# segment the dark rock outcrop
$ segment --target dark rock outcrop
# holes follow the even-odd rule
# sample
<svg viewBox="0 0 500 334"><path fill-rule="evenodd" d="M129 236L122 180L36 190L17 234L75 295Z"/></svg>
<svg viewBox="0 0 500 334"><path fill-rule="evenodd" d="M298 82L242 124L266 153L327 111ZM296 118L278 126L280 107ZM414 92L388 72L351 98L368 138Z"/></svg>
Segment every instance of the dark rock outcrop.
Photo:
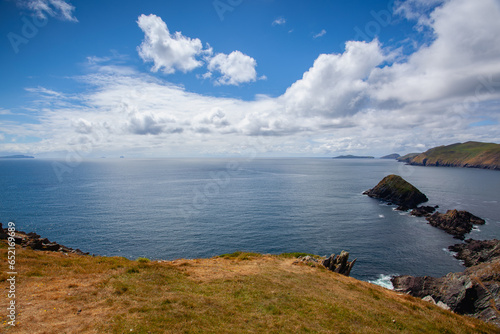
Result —
<svg viewBox="0 0 500 334"><path fill-rule="evenodd" d="M67 253L73 253L81 255L87 255L90 253L85 253L78 249L74 249L59 244L55 242L51 242L46 238L42 238L37 234L33 232L27 233L20 231L16 231L14 239L15 239L15 243L20 245L23 247L29 247L34 250L49 251L57 251ZM2 228L2 224L0 222L0 239L2 239L2 236L8 232L8 230Z"/></svg>
<svg viewBox="0 0 500 334"><path fill-rule="evenodd" d="M336 256L333 254L328 258L323 261L323 266L331 271L347 276L349 276L352 269L356 261L356 259L350 262L348 261L349 253L343 250L340 255Z"/></svg>
<svg viewBox="0 0 500 334"><path fill-rule="evenodd" d="M490 262L496 258L500 258L500 240L492 239L494 240L478 240L468 239L464 243L460 244L456 244L449 247L449 250L458 253L454 257L463 261L466 267L471 267L477 265L481 263Z"/></svg>
<svg viewBox="0 0 500 334"><path fill-rule="evenodd" d="M422 203L428 201L428 198L415 187L406 181L401 177L397 175L388 175L378 183L375 187L364 192L363 194L389 202L399 205L398 210L406 210L415 208Z"/></svg>
<svg viewBox="0 0 500 334"><path fill-rule="evenodd" d="M426 218L432 226L437 227L445 231L450 234L454 235L454 237L460 239L464 239L464 235L470 232L474 225L480 225L485 224L484 220L466 211L460 211L456 210L449 210L444 214L437 212Z"/></svg>
<svg viewBox="0 0 500 334"><path fill-rule="evenodd" d="M0 224L0 240L6 239L4 240L8 239L9 235L6 232L8 231L4 231L1 221Z"/></svg>
<svg viewBox="0 0 500 334"><path fill-rule="evenodd" d="M412 216L423 217L425 216L426 217L431 215L438 207L439 206L421 206L412 210L410 213Z"/></svg>
<svg viewBox="0 0 500 334"><path fill-rule="evenodd" d="M419 298L428 298L429 295L436 303L443 303L456 313L473 316L494 324L500 327L500 314L498 311L500 308L500 259L498 257L490 261L466 269L463 273L451 273L441 278L427 277L398 276L391 279L393 285L395 290L406 293Z"/></svg>
<svg viewBox="0 0 500 334"><path fill-rule="evenodd" d="M321 258L313 257L315 256L305 255L307 256L302 256L297 258L292 264L305 264L312 267L317 267L321 265Z"/></svg>

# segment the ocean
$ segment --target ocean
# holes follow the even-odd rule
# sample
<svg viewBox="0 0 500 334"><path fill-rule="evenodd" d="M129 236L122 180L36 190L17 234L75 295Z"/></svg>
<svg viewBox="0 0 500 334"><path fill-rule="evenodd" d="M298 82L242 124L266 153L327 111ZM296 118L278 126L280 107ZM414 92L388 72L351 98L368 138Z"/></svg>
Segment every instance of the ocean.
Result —
<svg viewBox="0 0 500 334"><path fill-rule="evenodd" d="M500 171L454 168L408 166L393 160L293 158L267 159L203 159L103 159L74 162L34 159L0 159L0 223L14 221L18 230L35 232L52 241L96 255L121 256L129 258L172 259L209 257L240 250L263 253L304 252L322 255L338 254L345 249L357 260L351 275L356 278L387 285L390 275L442 276L450 272L462 271L465 267L447 251L447 247L460 241L427 223L424 218L411 217L408 213L395 211L394 207L363 195L363 191L373 187L387 174L399 174L428 196L430 205L439 205L441 213L454 208L467 210L487 221L466 236L476 239L500 238Z"/></svg>

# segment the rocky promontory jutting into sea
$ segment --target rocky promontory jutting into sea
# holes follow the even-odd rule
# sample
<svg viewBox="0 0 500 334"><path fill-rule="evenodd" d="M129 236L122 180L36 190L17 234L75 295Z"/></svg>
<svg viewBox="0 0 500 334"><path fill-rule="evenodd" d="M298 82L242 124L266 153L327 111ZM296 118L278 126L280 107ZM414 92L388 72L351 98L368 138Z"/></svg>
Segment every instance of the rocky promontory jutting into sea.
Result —
<svg viewBox="0 0 500 334"><path fill-rule="evenodd" d="M500 241L496 240L479 241L470 239L464 244L456 244L449 247L450 251L457 252L456 258L462 260L468 269L460 273L451 273L441 278L429 277L415 277L407 275L393 277L391 281L395 290L400 291L433 303L443 308L451 310L457 313L473 316L494 324L500 327L500 253ZM435 211L438 206L416 206L427 201L427 197L414 186L397 175L388 175L372 189L368 190L363 194L398 205L398 210L414 209L409 214L419 217L425 217L429 224L441 229L459 239L463 239L466 234L471 232L473 226L485 224L484 220L466 211L449 210L444 214Z"/></svg>
<svg viewBox="0 0 500 334"><path fill-rule="evenodd" d="M500 240L489 240L481 241L469 239L465 244L458 244L448 247L452 251L458 251L455 257L462 260L468 268L463 272L457 273L450 273L446 276L437 278L428 276L422 277L416 277L405 275L391 278L394 289L429 301L460 314L470 315L495 324L500 327L500 316L499 312L500 306Z"/></svg>

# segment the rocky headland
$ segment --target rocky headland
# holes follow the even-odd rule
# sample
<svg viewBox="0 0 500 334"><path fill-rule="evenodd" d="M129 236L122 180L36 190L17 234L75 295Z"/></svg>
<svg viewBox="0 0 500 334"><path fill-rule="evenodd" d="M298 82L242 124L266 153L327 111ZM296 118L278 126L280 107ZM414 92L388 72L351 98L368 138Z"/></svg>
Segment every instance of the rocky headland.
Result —
<svg viewBox="0 0 500 334"><path fill-rule="evenodd" d="M473 316L494 324L500 327L500 253L500 241L496 240L479 241L470 239L462 244L458 244L448 247L451 251L456 252L455 258L462 260L468 268L462 273L451 273L442 277L415 277L406 275L394 277L391 280L395 290L420 298L457 313ZM368 196L381 199L399 205L399 209L412 208L411 215L426 218L430 225L441 229L461 240L476 225L486 224L484 220L466 211L448 210L445 214L436 212L437 206L416 206L428 198L416 188L397 175L388 175L376 187L365 192Z"/></svg>
<svg viewBox="0 0 500 334"><path fill-rule="evenodd" d="M417 154L412 153L399 158L398 160L407 163L411 165L426 166L464 167L471 168L476 168L500 170L500 144L492 143L486 143L470 141L470 142L451 144L453 145L435 147L423 153Z"/></svg>
<svg viewBox="0 0 500 334"><path fill-rule="evenodd" d="M16 244L24 247L28 247L34 250L50 251L67 253L71 253L81 255L89 255L89 253L85 253L78 249L73 249L59 244L55 242L50 242L47 238L43 238L39 235L33 232L28 233L20 231L15 231L15 236L13 237ZM6 240L9 236L7 228L3 228L2 223L0 223L0 240Z"/></svg>
<svg viewBox="0 0 500 334"><path fill-rule="evenodd" d="M458 251L455 257L464 260L464 264L468 267L463 273L451 273L440 278L430 277L397 276L391 280L395 290L401 292L409 294L415 297L419 297L460 314L472 316L494 324L500 327L500 273L500 241L496 240L479 241L475 240L469 240L464 244L451 245L449 250Z"/></svg>
<svg viewBox="0 0 500 334"><path fill-rule="evenodd" d="M402 162L409 163L411 160L412 159L422 153L408 153L410 154L403 155L396 159L397 161Z"/></svg>
<svg viewBox="0 0 500 334"><path fill-rule="evenodd" d="M380 159L396 159L400 158L400 155L396 153L392 153L394 154L391 154L380 157Z"/></svg>
<svg viewBox="0 0 500 334"><path fill-rule="evenodd" d="M379 199L398 205L398 210L406 211L407 210L416 208L420 204L429 201L427 197L415 187L399 176L393 174L385 177L373 188L366 191L362 194L368 195L370 197Z"/></svg>

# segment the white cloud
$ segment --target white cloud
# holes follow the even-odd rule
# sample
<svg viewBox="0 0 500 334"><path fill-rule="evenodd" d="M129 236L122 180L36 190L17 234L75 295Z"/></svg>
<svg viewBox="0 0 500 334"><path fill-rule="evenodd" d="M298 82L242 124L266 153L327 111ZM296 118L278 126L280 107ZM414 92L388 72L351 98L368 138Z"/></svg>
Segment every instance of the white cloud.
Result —
<svg viewBox="0 0 500 334"><path fill-rule="evenodd" d="M313 37L314 39L324 36L326 34L326 30L324 29L322 29L320 33L319 31L319 33L314 35Z"/></svg>
<svg viewBox="0 0 500 334"><path fill-rule="evenodd" d="M237 50L232 52L228 55L223 53L219 53L212 57L213 49L207 42L205 50L202 46L202 42L198 39L192 39L181 34L181 31L171 35L166 24L160 17L152 14L147 16L143 14L139 18L137 22L139 26L145 34L144 40L138 48L139 55L146 62L153 62L154 66L150 69L154 72L161 70L167 74L175 73L176 69L186 73L204 65L203 61L196 57L202 57L206 62L208 72L202 75L196 75L201 79L207 79L212 78L215 71L222 74L213 81L216 85L238 85L243 83L252 82L257 80L257 73L255 69L257 63L255 59ZM89 58L89 62L96 65L101 59L99 58ZM261 76L262 80L267 77Z"/></svg>
<svg viewBox="0 0 500 334"><path fill-rule="evenodd" d="M221 53L217 54L208 61L208 70L211 72L219 72L223 75L216 80L217 83L223 85L237 85L244 83L256 81L257 73L255 69L257 65L255 59L238 51L234 51L228 55Z"/></svg>
<svg viewBox="0 0 500 334"><path fill-rule="evenodd" d="M473 2L465 0L455 0L446 3L432 12L431 17L433 30L436 37L431 45L423 47L408 58L407 62L376 70L370 78L372 96L380 100L386 101L391 100L399 103L422 102L443 99L459 98L463 100L468 96L476 97L478 91L481 94L486 93L485 88L481 89L481 80L485 81L492 77L496 78L500 77L500 4L494 0L480 0ZM500 95L496 87L497 95Z"/></svg>
<svg viewBox="0 0 500 334"><path fill-rule="evenodd" d="M278 17L280 18L275 19L272 24L273 26L278 25L284 25L286 23L286 19L282 17Z"/></svg>
<svg viewBox="0 0 500 334"><path fill-rule="evenodd" d="M18 6L33 11L34 14L43 19L47 19L47 15L51 17L57 18L64 21L78 22L77 18L74 15L75 7L63 0L17 0L16 2Z"/></svg>
<svg viewBox="0 0 500 334"><path fill-rule="evenodd" d="M143 42L138 48L139 56L146 62L153 62L152 72L156 72L161 69L164 73L170 74L178 70L185 72L191 71L198 67L202 66L202 62L195 58L203 53L203 49L201 41L197 38L193 39L183 36L181 32L170 33L165 22L159 17L152 14L147 16L143 14L138 19L137 23L145 35Z"/></svg>
<svg viewBox="0 0 500 334"><path fill-rule="evenodd" d="M190 92L180 87L124 66L105 66L96 60L93 73L78 78L90 86L85 92L71 96L41 87L28 90L38 96L34 108L39 116L33 124L1 121L0 133L10 136L41 137L38 143L0 143L0 151L21 151L27 153L89 151L123 152L131 156L163 156L211 154L244 154L250 148L269 155L328 155L340 152L380 155L395 152L421 151L433 146L468 140L500 141L498 125L500 121L500 9L496 0L479 0L472 3L466 0L452 0L428 13L430 28L435 36L434 40L402 60L397 60L376 40L369 42L348 42L344 53L319 55L309 70L279 97L257 96L253 101L207 96ZM208 60L209 73L226 84L235 84L257 80L255 59L236 51L228 55L220 54Z"/></svg>
<svg viewBox="0 0 500 334"><path fill-rule="evenodd" d="M366 92L369 86L366 80L375 68L386 59L376 39L370 43L362 42L348 42L344 54L322 54L315 61L313 66L305 73L302 78L289 87L283 96L287 110L296 114L311 115L321 115L330 117L337 116L344 116L358 112L363 105L364 100L367 96Z"/></svg>
<svg viewBox="0 0 500 334"><path fill-rule="evenodd" d="M418 23L417 28L420 29L424 26L432 25L429 15L435 7L441 5L450 0L398 0L395 4L394 13L402 16L409 20L416 20Z"/></svg>

